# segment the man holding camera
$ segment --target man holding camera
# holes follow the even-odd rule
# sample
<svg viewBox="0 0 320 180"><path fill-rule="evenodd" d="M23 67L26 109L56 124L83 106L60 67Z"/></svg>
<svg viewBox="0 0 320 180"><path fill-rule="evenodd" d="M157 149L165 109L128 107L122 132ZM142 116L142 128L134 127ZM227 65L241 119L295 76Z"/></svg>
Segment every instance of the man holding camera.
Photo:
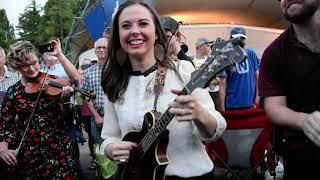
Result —
<svg viewBox="0 0 320 180"><path fill-rule="evenodd" d="M69 77L70 82L77 82L79 78L79 74L77 70L71 62L65 56L62 52L60 40L59 39L55 40L52 40L51 43L55 43L55 48L57 52L49 52L51 51L50 47L46 52L41 52L41 49L39 49L40 53L42 53L43 53L42 58L44 58L45 64L45 66L41 68L41 71L47 73L54 75L61 78L67 78Z"/></svg>

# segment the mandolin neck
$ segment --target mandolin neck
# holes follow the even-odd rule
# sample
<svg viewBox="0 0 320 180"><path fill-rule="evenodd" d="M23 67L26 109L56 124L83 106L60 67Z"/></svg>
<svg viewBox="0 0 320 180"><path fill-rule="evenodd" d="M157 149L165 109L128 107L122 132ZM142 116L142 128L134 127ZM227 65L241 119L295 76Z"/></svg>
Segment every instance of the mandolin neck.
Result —
<svg viewBox="0 0 320 180"><path fill-rule="evenodd" d="M143 156L148 150L155 142L161 133L162 132L166 129L167 126L171 121L174 118L175 114L170 113L169 110L171 108L167 108L167 109L162 115L159 119L157 119L155 123L153 128L150 129L144 138L140 143L138 148L139 150L140 156ZM186 95L191 93L193 91L189 91L192 90L185 87L181 92L179 95Z"/></svg>

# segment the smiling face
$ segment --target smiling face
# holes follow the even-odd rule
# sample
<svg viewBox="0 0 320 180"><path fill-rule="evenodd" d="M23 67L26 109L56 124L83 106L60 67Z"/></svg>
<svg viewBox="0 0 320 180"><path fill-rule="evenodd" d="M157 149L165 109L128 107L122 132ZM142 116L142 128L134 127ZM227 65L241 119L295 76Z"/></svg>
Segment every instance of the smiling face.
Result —
<svg viewBox="0 0 320 180"><path fill-rule="evenodd" d="M24 80L25 79L36 78L40 71L40 67L39 60L37 56L37 49L28 41L17 41L17 42L11 45L9 50L8 57L8 64L14 69L18 71L22 74Z"/></svg>
<svg viewBox="0 0 320 180"><path fill-rule="evenodd" d="M319 8L320 2L320 0L281 0L281 8L284 15L286 19L292 23L297 24L302 24L309 20Z"/></svg>
<svg viewBox="0 0 320 180"><path fill-rule="evenodd" d="M95 43L94 47L95 49L95 53L97 57L100 64L104 64L106 62L108 54L107 49L107 39L103 38L98 39Z"/></svg>
<svg viewBox="0 0 320 180"><path fill-rule="evenodd" d="M156 30L154 21L151 14L147 8L138 4L134 4L125 8L122 12L119 17L119 33L120 43L123 49L128 53L129 57L141 58L144 56L153 56L154 50L154 46L156 38Z"/></svg>

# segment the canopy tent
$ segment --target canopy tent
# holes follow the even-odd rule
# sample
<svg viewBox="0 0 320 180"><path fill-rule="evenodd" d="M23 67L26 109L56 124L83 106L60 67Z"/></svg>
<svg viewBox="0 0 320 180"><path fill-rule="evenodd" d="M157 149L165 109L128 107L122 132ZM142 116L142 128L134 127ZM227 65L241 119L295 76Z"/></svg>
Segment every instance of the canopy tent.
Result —
<svg viewBox="0 0 320 180"><path fill-rule="evenodd" d="M160 15L168 15L173 17L185 25L204 24L224 24L252 26L270 28L283 29L288 25L282 15L278 1L254 0L188 0L145 0L153 6ZM77 62L80 54L88 49L93 48L93 42L102 36L105 26L111 26L113 12L114 13L116 11L118 6L127 0L88 0L86 5L83 10L80 17L75 17L74 22L70 30L69 36L66 39L65 54L66 52L68 58L74 62Z"/></svg>
<svg viewBox="0 0 320 180"><path fill-rule="evenodd" d="M276 0L174 0L176 1L168 0L154 0L153 5L159 14L171 16L184 24L236 24L240 25L261 27L281 29L285 28L287 24L283 17L280 7L280 3Z"/></svg>

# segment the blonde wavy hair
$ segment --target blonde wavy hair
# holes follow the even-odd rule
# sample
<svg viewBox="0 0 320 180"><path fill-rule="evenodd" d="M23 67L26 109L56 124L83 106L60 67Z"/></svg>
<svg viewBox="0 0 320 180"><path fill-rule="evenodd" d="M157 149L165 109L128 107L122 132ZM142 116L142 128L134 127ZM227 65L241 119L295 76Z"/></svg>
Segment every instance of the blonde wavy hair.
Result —
<svg viewBox="0 0 320 180"><path fill-rule="evenodd" d="M32 54L38 55L38 51L33 44L29 41L17 41L17 42L11 45L10 45L8 54L7 58L7 62L9 66L16 70L20 68L22 64L25 64L28 63L31 59L28 57Z"/></svg>

